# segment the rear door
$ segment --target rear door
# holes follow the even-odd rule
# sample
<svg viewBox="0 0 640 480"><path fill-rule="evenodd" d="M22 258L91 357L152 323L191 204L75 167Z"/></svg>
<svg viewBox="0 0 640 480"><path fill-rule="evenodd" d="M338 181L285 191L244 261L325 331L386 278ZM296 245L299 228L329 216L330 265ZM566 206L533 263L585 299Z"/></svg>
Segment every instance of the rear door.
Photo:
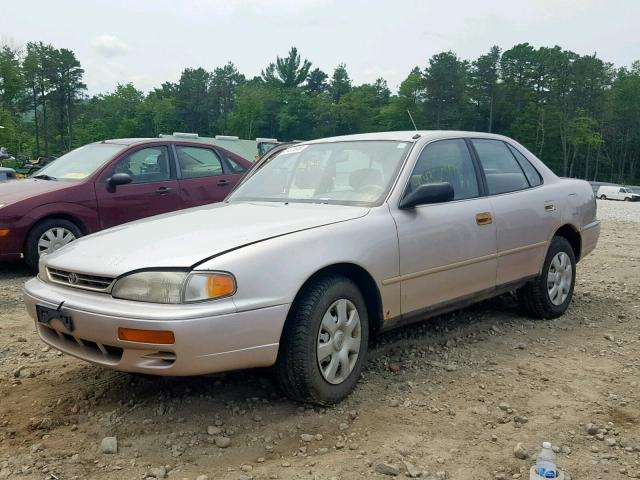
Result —
<svg viewBox="0 0 640 480"><path fill-rule="evenodd" d="M179 181L180 195L185 205L190 207L223 201L245 171L243 166L224 157L212 147L184 145L174 145L179 173ZM236 168L243 171L235 171Z"/></svg>
<svg viewBox="0 0 640 480"><path fill-rule="evenodd" d="M547 241L559 221L558 199L555 191L542 187L542 177L521 152L501 140L491 139L472 139L471 141L480 161L486 181L487 191L495 216L495 222L497 229L497 285L502 286L521 279L537 275L542 265L547 249Z"/></svg>
<svg viewBox="0 0 640 480"><path fill-rule="evenodd" d="M101 228L106 228L142 218L177 210L183 208L183 201L179 194L179 187L176 177L176 170L169 147L165 144L140 148L124 157L108 168L106 172L95 185ZM115 173L128 173L132 178L132 183L125 185L121 185L114 188L108 186L106 180Z"/></svg>

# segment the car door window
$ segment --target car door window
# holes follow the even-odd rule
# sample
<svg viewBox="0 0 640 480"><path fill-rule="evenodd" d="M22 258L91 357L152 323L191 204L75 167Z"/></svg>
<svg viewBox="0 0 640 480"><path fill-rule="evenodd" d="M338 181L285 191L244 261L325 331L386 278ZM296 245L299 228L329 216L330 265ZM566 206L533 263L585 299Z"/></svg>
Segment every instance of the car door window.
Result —
<svg viewBox="0 0 640 480"><path fill-rule="evenodd" d="M192 178L223 175L224 173L221 160L217 154L211 149L196 147L180 146L176 146L177 158L183 178Z"/></svg>
<svg viewBox="0 0 640 480"><path fill-rule="evenodd" d="M131 176L133 184L149 183L154 182L169 180L171 179L171 170L169 160L168 148L165 146L154 146L145 148L138 150L119 161L114 168L113 173L125 173Z"/></svg>
<svg viewBox="0 0 640 480"><path fill-rule="evenodd" d="M472 159L465 141L460 139L437 141L426 146L417 161L410 179L410 189L414 190L421 185L432 183L448 182L452 185L454 192L454 200L460 200L478 197L479 193L478 181Z"/></svg>
<svg viewBox="0 0 640 480"><path fill-rule="evenodd" d="M530 187L522 169L504 142L499 140L481 139L473 139L472 141L484 170L488 188L490 194L501 194L520 190Z"/></svg>
<svg viewBox="0 0 640 480"><path fill-rule="evenodd" d="M540 174L524 155L512 146L507 144L510 150L522 168L526 176L530 186L533 187L540 185L542 183L542 179Z"/></svg>
<svg viewBox="0 0 640 480"><path fill-rule="evenodd" d="M225 159L231 172L237 174L246 172L246 168L242 165L234 160L229 156L227 155Z"/></svg>

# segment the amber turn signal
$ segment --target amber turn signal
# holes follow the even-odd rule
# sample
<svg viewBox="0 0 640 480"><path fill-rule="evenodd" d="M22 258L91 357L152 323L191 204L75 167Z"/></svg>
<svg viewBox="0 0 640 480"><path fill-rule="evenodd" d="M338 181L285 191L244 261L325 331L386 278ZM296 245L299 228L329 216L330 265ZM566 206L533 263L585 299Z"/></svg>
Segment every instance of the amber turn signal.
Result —
<svg viewBox="0 0 640 480"><path fill-rule="evenodd" d="M233 277L228 275L214 274L207 275L207 291L209 298L215 298L227 296L233 294L235 290L235 283Z"/></svg>
<svg viewBox="0 0 640 480"><path fill-rule="evenodd" d="M9 229L0 229L0 237L3 237L8 235L10 231Z"/></svg>
<svg viewBox="0 0 640 480"><path fill-rule="evenodd" d="M160 344L175 344L174 332L170 331L147 330L123 328L118 328L118 338L123 341L127 341L143 343Z"/></svg>

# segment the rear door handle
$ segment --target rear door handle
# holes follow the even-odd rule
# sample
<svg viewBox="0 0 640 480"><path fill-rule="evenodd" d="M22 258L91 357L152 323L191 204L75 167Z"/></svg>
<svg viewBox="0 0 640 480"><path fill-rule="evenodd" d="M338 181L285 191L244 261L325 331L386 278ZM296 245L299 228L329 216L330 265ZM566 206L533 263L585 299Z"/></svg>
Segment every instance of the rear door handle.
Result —
<svg viewBox="0 0 640 480"><path fill-rule="evenodd" d="M219 186L225 186L229 184L230 182L228 180L222 179L217 182L218 187Z"/></svg>
<svg viewBox="0 0 640 480"><path fill-rule="evenodd" d="M159 195L164 195L169 193L174 189L167 187L160 187L154 192Z"/></svg>
<svg viewBox="0 0 640 480"><path fill-rule="evenodd" d="M477 214L476 215L476 222L477 224L482 226L484 225L488 225L492 224L492 217L491 213L487 212L482 212Z"/></svg>

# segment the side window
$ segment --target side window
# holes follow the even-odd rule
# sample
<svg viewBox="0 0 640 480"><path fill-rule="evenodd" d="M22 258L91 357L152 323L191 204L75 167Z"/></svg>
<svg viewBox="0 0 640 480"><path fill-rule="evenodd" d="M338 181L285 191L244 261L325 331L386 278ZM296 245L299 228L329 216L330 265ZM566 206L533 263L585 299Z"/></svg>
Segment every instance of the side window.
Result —
<svg viewBox="0 0 640 480"><path fill-rule="evenodd" d="M451 184L454 190L454 199L458 200L479 197L479 191L477 178L472 159L465 141L461 139L443 140L427 145L418 159L410 180L410 185L412 190L423 184L446 182Z"/></svg>
<svg viewBox="0 0 640 480"><path fill-rule="evenodd" d="M624 188L620 188L619 193L626 193L626 192Z"/></svg>
<svg viewBox="0 0 640 480"><path fill-rule="evenodd" d="M483 139L473 139L472 141L478 155L486 176L489 194L498 194L511 192L528 188L529 185L522 169L505 143L499 140Z"/></svg>
<svg viewBox="0 0 640 480"><path fill-rule="evenodd" d="M217 154L211 149L196 147L176 146L177 158L183 178L194 178L208 176L215 176L224 174L221 161Z"/></svg>
<svg viewBox="0 0 640 480"><path fill-rule="evenodd" d="M170 180L171 178L171 173L168 150L166 146L155 146L145 148L138 150L119 161L114 168L113 173L127 173L133 178L131 183L135 184L156 182Z"/></svg>
<svg viewBox="0 0 640 480"><path fill-rule="evenodd" d="M509 148L522 168L531 187L534 187L539 185L543 182L540 174L524 155L512 146L507 144Z"/></svg>
<svg viewBox="0 0 640 480"><path fill-rule="evenodd" d="M230 169L232 173L237 173L235 174L243 173L247 170L244 166L234 160L229 156L227 155L225 158Z"/></svg>

